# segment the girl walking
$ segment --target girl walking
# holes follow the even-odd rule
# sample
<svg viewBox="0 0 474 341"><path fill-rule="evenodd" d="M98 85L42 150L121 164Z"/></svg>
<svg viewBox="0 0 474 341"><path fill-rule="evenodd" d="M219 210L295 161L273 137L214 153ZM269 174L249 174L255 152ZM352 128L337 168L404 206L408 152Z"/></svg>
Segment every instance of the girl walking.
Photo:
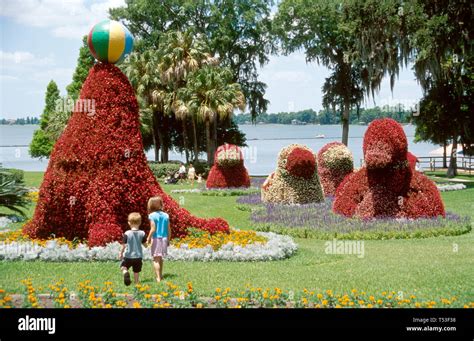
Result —
<svg viewBox="0 0 474 341"><path fill-rule="evenodd" d="M153 265L157 282L162 281L163 267L163 257L167 255L167 250L171 236L171 229L169 221L169 215L163 211L163 201L161 197L157 196L149 199L148 202L148 211L151 228L147 238L147 243L151 243L151 252L153 259Z"/></svg>

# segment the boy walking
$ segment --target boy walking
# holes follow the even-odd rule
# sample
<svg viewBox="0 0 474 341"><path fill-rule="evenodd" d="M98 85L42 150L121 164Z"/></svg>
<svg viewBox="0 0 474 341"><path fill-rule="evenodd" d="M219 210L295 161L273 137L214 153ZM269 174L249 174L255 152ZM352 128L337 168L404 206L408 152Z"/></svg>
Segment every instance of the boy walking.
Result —
<svg viewBox="0 0 474 341"><path fill-rule="evenodd" d="M129 214L128 219L128 223L131 229L126 231L123 236L122 246L119 257L122 261L120 265L124 278L124 284L128 286L131 284L129 269L131 266L133 271L135 284L139 283L139 274L142 268L142 259L143 257L142 246L146 241L145 232L139 229L142 221L140 213L134 212Z"/></svg>

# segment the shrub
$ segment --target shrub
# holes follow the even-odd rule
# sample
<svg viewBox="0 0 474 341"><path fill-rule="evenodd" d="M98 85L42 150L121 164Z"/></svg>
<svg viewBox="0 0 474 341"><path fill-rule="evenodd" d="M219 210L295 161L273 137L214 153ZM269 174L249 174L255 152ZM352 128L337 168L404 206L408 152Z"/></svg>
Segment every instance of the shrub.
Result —
<svg viewBox="0 0 474 341"><path fill-rule="evenodd" d="M250 179L247 171L244 165L243 157L241 149L238 146L226 144L217 149L214 159L214 164L209 173L206 184L206 188L229 188L250 187Z"/></svg>
<svg viewBox="0 0 474 341"><path fill-rule="evenodd" d="M147 164L139 127L138 105L133 89L125 75L115 65L98 63L90 71L81 91L81 99L95 102L95 110L87 113L77 111L73 113L65 130L54 146L46 173L40 189L39 198L32 221L25 225L24 230L30 237L46 239L53 235L71 240L76 239L88 239L89 246L103 245L112 240L120 240L121 231L127 230L127 215L131 212L139 212L143 218L143 228L148 231L149 225L146 208L148 199L153 196L162 196L165 211L169 214L173 237L185 236L189 227L201 228L212 233L219 231L228 231L229 225L222 219L205 219L194 217L186 210L182 208L162 190Z"/></svg>
<svg viewBox="0 0 474 341"><path fill-rule="evenodd" d="M295 144L286 147L281 150L278 157L277 168L265 181L262 186L261 192L263 202L268 202L290 204L301 204L322 201L324 197L317 170L316 158L313 152L306 146Z"/></svg>
<svg viewBox="0 0 474 341"><path fill-rule="evenodd" d="M321 182L326 196L334 196L337 188L344 178L349 174L353 172L353 159L352 154L348 148L343 144L339 142L332 142L325 145L318 153L318 170Z"/></svg>
<svg viewBox="0 0 474 341"><path fill-rule="evenodd" d="M207 178L211 167L204 161L200 161L198 162L194 162L192 163L195 169L196 175L200 174L203 178Z"/></svg>
<svg viewBox="0 0 474 341"><path fill-rule="evenodd" d="M392 119L379 119L372 122L365 133L363 146L365 166L357 172L347 175L337 189L333 208L335 212L350 217L354 216L362 218L387 217L410 218L445 216L444 206L435 184L425 176L411 168L407 159L407 141L402 126Z"/></svg>
<svg viewBox="0 0 474 341"><path fill-rule="evenodd" d="M166 163L152 162L148 162L149 167L153 174L157 179L161 179L166 177L167 176L171 173L175 173L179 170L180 164L178 163Z"/></svg>

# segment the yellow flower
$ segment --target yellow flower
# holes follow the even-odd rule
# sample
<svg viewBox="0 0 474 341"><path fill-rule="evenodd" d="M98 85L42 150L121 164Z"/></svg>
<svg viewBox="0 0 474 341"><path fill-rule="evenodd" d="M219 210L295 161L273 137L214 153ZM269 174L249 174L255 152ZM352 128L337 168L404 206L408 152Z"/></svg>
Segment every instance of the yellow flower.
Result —
<svg viewBox="0 0 474 341"><path fill-rule="evenodd" d="M133 304L133 308L141 308L141 307L140 303L135 301Z"/></svg>

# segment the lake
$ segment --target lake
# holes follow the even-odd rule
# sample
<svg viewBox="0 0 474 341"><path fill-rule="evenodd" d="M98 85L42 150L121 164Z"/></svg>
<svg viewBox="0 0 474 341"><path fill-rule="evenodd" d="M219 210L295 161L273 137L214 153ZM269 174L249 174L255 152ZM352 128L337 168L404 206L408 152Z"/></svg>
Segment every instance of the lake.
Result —
<svg viewBox="0 0 474 341"><path fill-rule="evenodd" d="M339 125L270 125L240 125L239 128L246 134L248 147L244 148L245 164L251 175L266 175L274 170L278 153L282 147L295 143L305 144L316 152L325 144L334 141L340 141L343 128ZM32 125L0 125L0 163L7 168L16 168L28 171L43 171L47 168L48 159L41 160L33 159L29 156L27 146L31 141L34 131L40 126ZM362 156L362 148L363 136L368 126L351 125L349 133L349 146L354 156L354 164L359 167ZM407 124L404 128L409 142L409 150L417 156L428 156L429 152L439 147L429 143L413 143L415 127ZM170 159L177 160L184 160L184 156L174 152L170 152ZM155 152L151 150L146 153L148 159L152 160ZM316 138L317 135L324 135L326 138Z"/></svg>

